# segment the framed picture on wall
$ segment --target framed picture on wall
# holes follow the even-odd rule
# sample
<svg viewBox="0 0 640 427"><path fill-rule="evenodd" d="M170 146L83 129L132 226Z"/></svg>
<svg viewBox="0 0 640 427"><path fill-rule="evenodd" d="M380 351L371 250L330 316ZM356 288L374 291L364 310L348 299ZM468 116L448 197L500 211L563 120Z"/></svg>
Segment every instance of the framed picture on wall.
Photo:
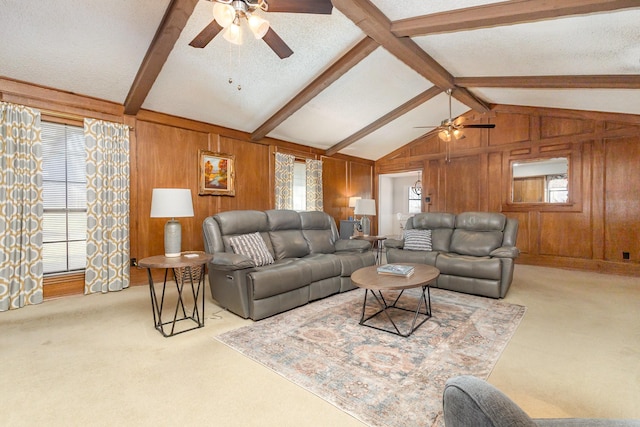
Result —
<svg viewBox="0 0 640 427"><path fill-rule="evenodd" d="M218 195L235 196L235 155L199 150L199 195Z"/></svg>

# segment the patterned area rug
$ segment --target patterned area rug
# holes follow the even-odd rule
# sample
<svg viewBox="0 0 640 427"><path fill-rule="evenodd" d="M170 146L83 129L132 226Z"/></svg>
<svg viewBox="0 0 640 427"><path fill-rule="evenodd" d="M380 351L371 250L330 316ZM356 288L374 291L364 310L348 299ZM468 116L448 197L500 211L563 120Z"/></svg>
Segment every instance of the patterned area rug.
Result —
<svg viewBox="0 0 640 427"><path fill-rule="evenodd" d="M525 313L525 307L496 300L436 289L431 289L432 317L409 337L404 338L358 324L363 304L364 290L360 289L333 296L220 335L217 339L371 426L442 426L442 394L446 380L456 375L467 374L487 378ZM395 310L393 315L403 333L414 317L411 313ZM399 303L415 310L418 292L406 290ZM373 313L374 306L369 306L366 311Z"/></svg>

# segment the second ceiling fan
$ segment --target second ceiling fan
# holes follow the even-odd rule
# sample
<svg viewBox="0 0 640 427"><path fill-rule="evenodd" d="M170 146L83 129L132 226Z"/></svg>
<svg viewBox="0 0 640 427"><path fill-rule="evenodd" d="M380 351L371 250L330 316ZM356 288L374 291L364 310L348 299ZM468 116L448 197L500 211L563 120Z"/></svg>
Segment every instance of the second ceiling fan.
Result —
<svg viewBox="0 0 640 427"><path fill-rule="evenodd" d="M188 44L197 48L203 48L224 29L223 37L232 43L241 44L241 25L244 19L248 21L250 29L256 38L260 38L282 59L289 57L293 52L271 27L267 21L256 14L257 11L270 13L275 12L321 14L331 14L332 6L331 0L206 0L214 3L213 13L215 18Z"/></svg>
<svg viewBox="0 0 640 427"><path fill-rule="evenodd" d="M434 129L438 129L438 136L444 141L451 141L452 138L459 139L465 138L462 132L462 129L471 128L485 128L490 129L495 128L496 124L470 124L464 125L460 119L454 120L452 117L452 90L447 88L446 92L448 96L449 106L449 118L442 120L441 124L436 126L419 126L415 128Z"/></svg>

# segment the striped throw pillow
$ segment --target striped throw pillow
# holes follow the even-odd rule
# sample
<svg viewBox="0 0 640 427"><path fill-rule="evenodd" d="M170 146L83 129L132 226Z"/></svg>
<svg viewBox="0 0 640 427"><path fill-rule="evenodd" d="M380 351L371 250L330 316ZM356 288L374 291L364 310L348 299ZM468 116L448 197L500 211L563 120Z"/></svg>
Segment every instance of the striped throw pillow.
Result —
<svg viewBox="0 0 640 427"><path fill-rule="evenodd" d="M234 253L244 255L250 258L255 262L256 266L262 266L274 263L273 257L269 251L263 239L260 234L258 232L254 233L231 237L229 240Z"/></svg>
<svg viewBox="0 0 640 427"><path fill-rule="evenodd" d="M415 229L408 229L404 231L404 249L408 250L425 251L432 251L432 247L431 230Z"/></svg>

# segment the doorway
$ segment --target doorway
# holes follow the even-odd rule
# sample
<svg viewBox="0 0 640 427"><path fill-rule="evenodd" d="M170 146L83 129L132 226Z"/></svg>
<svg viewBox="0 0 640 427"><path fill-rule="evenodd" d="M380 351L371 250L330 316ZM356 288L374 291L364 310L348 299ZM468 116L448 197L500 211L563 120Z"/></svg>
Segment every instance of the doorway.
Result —
<svg viewBox="0 0 640 427"><path fill-rule="evenodd" d="M421 212L421 196L412 190L421 178L421 171L410 171L406 172L379 175L379 183L378 235L394 238L401 238L407 218L411 216L416 212Z"/></svg>

